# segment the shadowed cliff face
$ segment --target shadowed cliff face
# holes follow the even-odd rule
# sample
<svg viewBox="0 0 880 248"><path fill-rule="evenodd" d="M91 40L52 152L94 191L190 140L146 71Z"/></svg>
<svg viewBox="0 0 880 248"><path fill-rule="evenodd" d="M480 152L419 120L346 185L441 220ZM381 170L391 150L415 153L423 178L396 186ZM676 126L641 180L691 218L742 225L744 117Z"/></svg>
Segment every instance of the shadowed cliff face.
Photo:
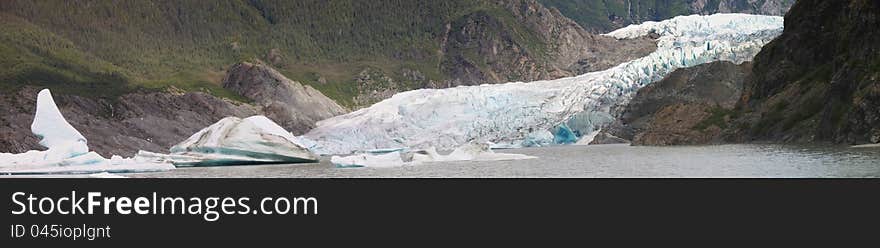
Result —
<svg viewBox="0 0 880 248"><path fill-rule="evenodd" d="M621 121L610 126L605 133L633 140L633 144L656 145L697 144L725 142L825 142L851 144L880 143L880 31L876 28L880 23L880 2L865 0L833 1L801 0L794 5L786 16L784 32L774 41L767 44L755 58L750 69L736 73L723 69L716 64L678 70L667 78L641 90L626 109ZM695 80L707 82L740 82L742 93L727 92L723 95L694 91L698 98L726 100L714 103L689 101L693 95L683 91L657 90L667 88L676 90L676 82L691 82ZM680 77L696 71L705 74L694 78ZM730 96L739 96L733 109Z"/></svg>
<svg viewBox="0 0 880 248"><path fill-rule="evenodd" d="M764 140L799 142L821 141L854 144L880 142L880 32L877 28L880 23L880 2L868 0L828 1L810 0L799 0L786 16L784 32L774 41L768 44L755 58L752 78L747 81L740 105L744 117L736 123L737 128L731 131L731 139L739 141Z"/></svg>

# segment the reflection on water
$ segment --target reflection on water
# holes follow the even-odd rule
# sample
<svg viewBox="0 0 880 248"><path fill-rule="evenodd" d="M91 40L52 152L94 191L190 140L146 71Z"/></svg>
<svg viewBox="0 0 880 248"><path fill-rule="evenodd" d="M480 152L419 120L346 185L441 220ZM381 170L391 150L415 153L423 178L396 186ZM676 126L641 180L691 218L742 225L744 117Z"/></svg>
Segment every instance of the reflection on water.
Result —
<svg viewBox="0 0 880 248"><path fill-rule="evenodd" d="M507 153L517 153L536 156L540 159L509 161L467 162L452 162L393 168L335 168L323 158L321 163L308 164L183 168L172 171L157 173L126 174L131 177L876 177L880 176L880 148L852 148L836 146L752 145L689 146L681 147L636 147L625 145L600 145L596 146L566 146L503 150Z"/></svg>

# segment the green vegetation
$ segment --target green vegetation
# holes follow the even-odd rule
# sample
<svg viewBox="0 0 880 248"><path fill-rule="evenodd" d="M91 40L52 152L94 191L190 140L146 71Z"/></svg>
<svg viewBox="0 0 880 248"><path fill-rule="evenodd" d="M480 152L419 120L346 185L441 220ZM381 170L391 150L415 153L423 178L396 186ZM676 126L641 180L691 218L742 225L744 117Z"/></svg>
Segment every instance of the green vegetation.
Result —
<svg viewBox="0 0 880 248"><path fill-rule="evenodd" d="M786 108L789 106L789 101L781 100L772 106L770 111L761 117L760 121L755 125L751 128L751 133L759 135L767 134L771 129L773 127L779 123L785 118L784 116Z"/></svg>
<svg viewBox="0 0 880 248"><path fill-rule="evenodd" d="M801 122L810 118L814 116L821 111L824 106L824 102L821 97L815 96L807 99L792 113L788 115L782 123L782 130L786 131L791 129Z"/></svg>
<svg viewBox="0 0 880 248"><path fill-rule="evenodd" d="M708 111L711 115L703 120L692 128L696 130L703 131L708 128L712 126L718 127L722 129L726 129L729 120L734 119L738 117L738 112L732 109L728 109L718 106L716 106Z"/></svg>
<svg viewBox="0 0 880 248"><path fill-rule="evenodd" d="M289 1L281 0L87 1L83 2L10 0L0 4L0 82L0 87L5 89L28 85L51 86L59 90L89 96L111 97L137 88L160 89L171 86L190 91L204 91L220 96L236 98L234 94L219 87L225 67L243 60L259 59L270 63L288 77L310 85L344 104L350 104L357 91L353 84L357 74L366 68L377 68L397 81L403 68L419 70L428 79L439 80L445 77L439 70L440 37L445 33L445 24L476 12L485 13L499 19L532 54L544 53L544 45L531 30L516 21L508 11L488 0L384 0L368 1L346 0L311 0ZM278 51L278 60L267 55L274 49Z"/></svg>

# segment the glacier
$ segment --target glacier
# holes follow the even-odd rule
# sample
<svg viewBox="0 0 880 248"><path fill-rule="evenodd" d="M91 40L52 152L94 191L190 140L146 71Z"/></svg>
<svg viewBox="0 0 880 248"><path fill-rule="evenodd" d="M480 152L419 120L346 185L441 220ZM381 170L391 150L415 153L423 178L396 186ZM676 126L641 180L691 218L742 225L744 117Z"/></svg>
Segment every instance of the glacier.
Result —
<svg viewBox="0 0 880 248"><path fill-rule="evenodd" d="M588 143L585 138L614 119L614 108L626 104L638 89L662 78L676 69L716 61L730 61L738 64L752 59L762 46L780 34L783 28L783 17L740 14L717 14L706 16L694 15L676 17L668 20L632 25L603 35L621 39L628 39L653 34L659 35L656 51L644 57L601 71L553 80L458 87L443 89L424 89L402 92L369 107L318 122L316 128L301 137L309 143L308 149L320 154L349 154L371 150L409 148L426 149L432 147L448 150L470 142L495 143L495 147L514 147L550 145L560 143Z"/></svg>
<svg viewBox="0 0 880 248"><path fill-rule="evenodd" d="M139 151L136 157L146 161L163 162L171 163L177 166L200 166L285 163L317 162L319 158L304 147L308 145L265 116L258 115L245 118L227 117L197 132L185 140L170 148L170 154L163 154L144 151Z"/></svg>
<svg viewBox="0 0 880 248"><path fill-rule="evenodd" d="M423 163L465 161L490 161L513 160L534 159L538 157L519 154L496 153L490 148L491 144L487 143L467 143L457 148L447 155L442 155L433 147L418 151L402 150L371 152L367 152L346 156L331 156L331 163L339 168L360 167L372 167L376 168L418 165Z"/></svg>
<svg viewBox="0 0 880 248"><path fill-rule="evenodd" d="M0 153L0 174L82 174L106 172L137 172L160 171L174 169L173 165L166 163L155 163L117 156L107 159L96 153L89 151L86 138L77 130L67 122L56 105L49 89L43 89L38 94L34 120L31 126L31 132L40 139L39 144L48 149L43 151L33 150L18 154Z"/></svg>

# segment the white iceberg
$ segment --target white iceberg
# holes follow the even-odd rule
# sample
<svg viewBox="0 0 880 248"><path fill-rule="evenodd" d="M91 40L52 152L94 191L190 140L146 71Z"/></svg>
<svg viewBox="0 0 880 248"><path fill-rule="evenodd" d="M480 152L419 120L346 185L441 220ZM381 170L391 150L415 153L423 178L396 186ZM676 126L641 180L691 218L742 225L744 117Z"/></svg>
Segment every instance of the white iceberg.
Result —
<svg viewBox="0 0 880 248"><path fill-rule="evenodd" d="M127 178L127 177L119 175L106 172L100 172L102 173L97 173L88 175L89 178Z"/></svg>
<svg viewBox="0 0 880 248"><path fill-rule="evenodd" d="M247 118L227 117L201 130L182 142L172 147L169 154L163 154L140 151L136 157L143 160L172 163L179 166L242 165L246 164L291 163L318 162L317 156L309 151L302 141L269 119L264 116L252 116Z"/></svg>
<svg viewBox="0 0 880 248"><path fill-rule="evenodd" d="M491 150L489 144L483 143L469 143L455 149L454 151L447 155L440 155L434 147L408 154L402 151L396 151L384 153L363 153L346 156L335 156L331 157L331 163L337 167L341 168L356 167L372 167L376 168L405 166L436 162L471 161L491 161L532 159L537 157L519 154L496 153Z"/></svg>
<svg viewBox="0 0 880 248"><path fill-rule="evenodd" d="M364 153L347 156L335 156L331 157L331 163L339 168L360 167L372 167L376 168L389 167L395 167L407 165L401 158L401 152L397 151L394 152L379 154Z"/></svg>
<svg viewBox="0 0 880 248"><path fill-rule="evenodd" d="M318 122L317 127L303 136L313 142L312 151L321 154L348 154L358 151L395 147L452 149L468 142L496 143L501 147L544 145L560 141L567 143L589 143L581 139L614 119L612 108L626 103L639 88L662 78L676 69L716 61L728 61L739 63L750 60L761 50L762 46L780 34L783 27L783 17L738 14L718 14L709 16L683 16L660 22L650 22L617 30L606 35L621 39L638 37L654 33L659 34L657 50L645 57L621 64L607 70L556 80L458 87L445 89L425 89L403 92L364 109Z"/></svg>
<svg viewBox="0 0 880 248"><path fill-rule="evenodd" d="M169 170L174 168L172 164L162 163L152 163L128 159L117 156L107 159L96 153L89 151L86 138L66 121L55 104L49 89L43 89L38 95L35 117L31 127L31 132L40 138L39 144L48 149L44 151L32 150L21 154L0 153L0 174L71 174L109 172L140 172Z"/></svg>
<svg viewBox="0 0 880 248"><path fill-rule="evenodd" d="M421 152L413 154L412 161L416 163L433 162L471 161L494 161L513 160L534 159L538 157L520 154L504 153L496 153L492 151L489 143L468 143L457 148L447 155L440 155L436 150L436 148L432 147Z"/></svg>

